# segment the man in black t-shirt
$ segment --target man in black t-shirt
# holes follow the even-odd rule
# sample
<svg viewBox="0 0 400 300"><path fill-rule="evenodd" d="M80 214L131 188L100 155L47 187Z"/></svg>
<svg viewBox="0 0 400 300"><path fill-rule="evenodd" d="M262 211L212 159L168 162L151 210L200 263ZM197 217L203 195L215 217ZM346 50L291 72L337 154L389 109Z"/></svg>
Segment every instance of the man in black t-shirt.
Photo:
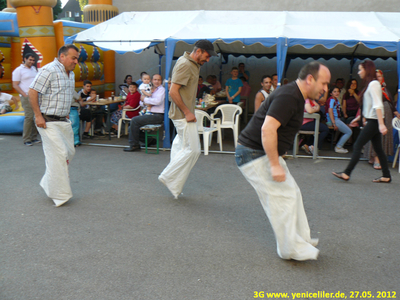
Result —
<svg viewBox="0 0 400 300"><path fill-rule="evenodd" d="M310 231L303 204L300 190L281 156L292 146L295 135L302 125L305 99L317 99L328 91L328 85L330 81L330 73L327 67L317 62L313 62L304 66L300 71L297 80L279 88L270 95L261 105L239 137L235 155L238 166L242 173L255 189L273 228L277 242L278 255L284 259L306 260L311 259L317 259L319 251L315 247L319 241L310 237Z"/></svg>

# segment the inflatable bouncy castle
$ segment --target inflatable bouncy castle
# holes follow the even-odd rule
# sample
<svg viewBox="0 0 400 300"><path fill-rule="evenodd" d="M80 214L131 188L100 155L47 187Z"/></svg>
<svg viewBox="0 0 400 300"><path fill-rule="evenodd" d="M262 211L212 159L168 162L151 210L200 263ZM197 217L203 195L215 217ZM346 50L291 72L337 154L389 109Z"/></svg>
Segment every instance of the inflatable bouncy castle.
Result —
<svg viewBox="0 0 400 300"><path fill-rule="evenodd" d="M3 92L12 94L18 98L19 96L12 87L12 73L23 61L23 56L27 53L32 53L36 59L36 67L39 68L52 61L57 57L57 51L64 43L65 39L108 19L118 14L118 9L112 5L112 0L89 0L89 4L84 8L85 23L66 21L53 21L52 9L56 4L58 0L7 0L8 7L0 13L0 87ZM90 80L99 95L107 97L115 90L115 53L111 51L104 52L100 48L84 44L75 44L80 50L79 62L74 71L77 91L81 88L84 80ZM0 115L0 134L11 133L22 133L24 115L20 104L19 111Z"/></svg>

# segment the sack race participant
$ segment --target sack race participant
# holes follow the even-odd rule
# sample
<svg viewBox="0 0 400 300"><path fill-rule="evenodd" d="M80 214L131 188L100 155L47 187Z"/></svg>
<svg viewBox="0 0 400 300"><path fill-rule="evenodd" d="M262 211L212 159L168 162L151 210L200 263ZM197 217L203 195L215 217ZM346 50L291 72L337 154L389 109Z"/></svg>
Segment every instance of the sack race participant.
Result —
<svg viewBox="0 0 400 300"><path fill-rule="evenodd" d="M62 205L68 201L73 196L70 185L68 170L68 166L75 152L74 147L74 137L72 129L71 122L67 117L70 112L71 104L73 100L75 83L73 71L78 61L79 53L79 49L73 45L64 45L59 49L58 56L54 61L44 66L39 72L30 86L29 95L30 102L35 115L35 122L42 139L43 148L46 164L46 171L40 183L49 198L51 198L57 207Z"/></svg>

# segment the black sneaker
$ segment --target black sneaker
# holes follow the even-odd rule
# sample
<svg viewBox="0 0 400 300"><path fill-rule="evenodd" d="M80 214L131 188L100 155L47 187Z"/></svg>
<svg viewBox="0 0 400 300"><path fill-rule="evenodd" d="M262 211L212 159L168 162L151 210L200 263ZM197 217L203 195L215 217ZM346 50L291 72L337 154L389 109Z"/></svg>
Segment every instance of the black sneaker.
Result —
<svg viewBox="0 0 400 300"><path fill-rule="evenodd" d="M89 139L91 136L86 132L84 132L82 136L82 139Z"/></svg>
<svg viewBox="0 0 400 300"><path fill-rule="evenodd" d="M24 145L29 146L33 146L32 142L25 142Z"/></svg>

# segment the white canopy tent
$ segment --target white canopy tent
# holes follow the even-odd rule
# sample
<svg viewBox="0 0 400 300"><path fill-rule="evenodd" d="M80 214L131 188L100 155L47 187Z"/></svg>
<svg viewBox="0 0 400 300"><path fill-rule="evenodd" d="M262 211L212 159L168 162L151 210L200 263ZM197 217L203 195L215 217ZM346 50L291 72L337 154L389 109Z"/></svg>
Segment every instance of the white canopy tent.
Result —
<svg viewBox="0 0 400 300"><path fill-rule="evenodd" d="M140 53L143 49L154 46L157 53L166 55L165 78L169 77L173 58L181 55L184 50L191 50L197 39L207 39L213 42L215 50L223 55L232 54L250 56L277 56L278 81L281 81L287 59L293 57L332 57L353 59L358 58L392 58L397 60L398 77L400 78L400 13L354 12L280 12L258 11L166 11L164 12L126 12L69 38L66 42L90 43L102 48L113 50L119 53L132 52ZM170 147L168 115L165 116L166 139L164 143L166 147ZM168 99L166 99L166 109L168 109Z"/></svg>

